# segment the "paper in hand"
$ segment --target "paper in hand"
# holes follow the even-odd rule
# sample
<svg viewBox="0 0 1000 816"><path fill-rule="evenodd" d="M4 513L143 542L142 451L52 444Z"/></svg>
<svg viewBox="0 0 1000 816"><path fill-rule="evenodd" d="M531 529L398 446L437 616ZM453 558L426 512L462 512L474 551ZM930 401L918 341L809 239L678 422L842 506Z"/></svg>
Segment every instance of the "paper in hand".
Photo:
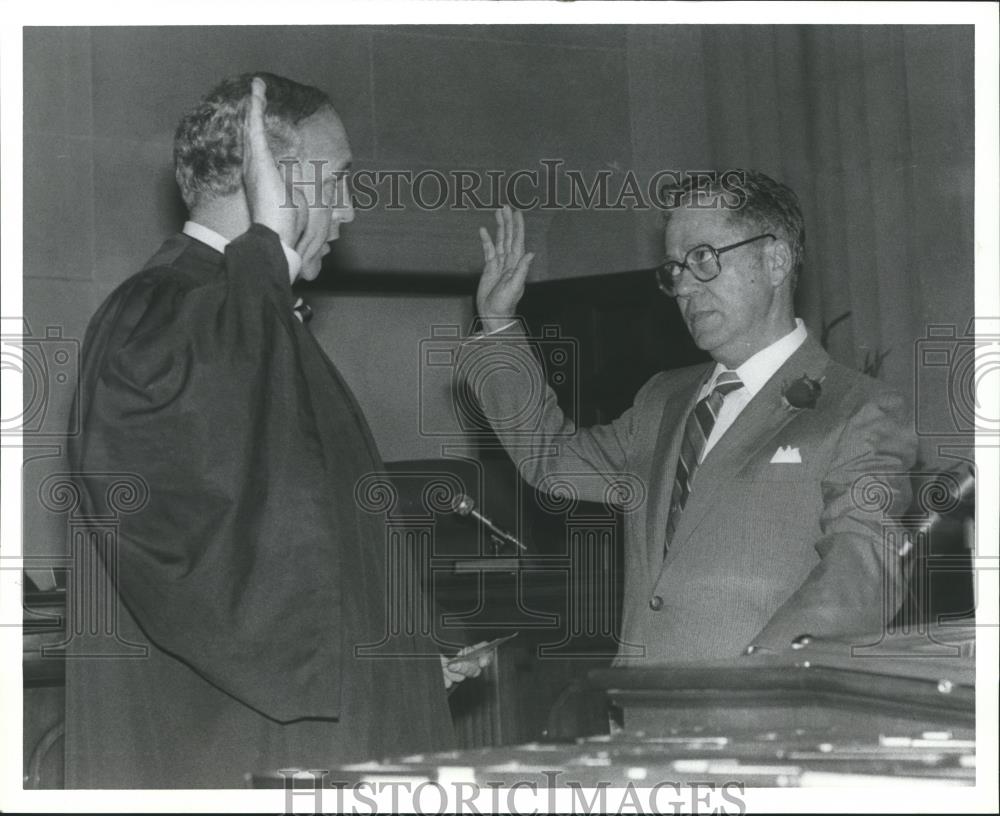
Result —
<svg viewBox="0 0 1000 816"><path fill-rule="evenodd" d="M481 646L464 654L451 656L448 661L449 665L457 661L475 660L506 642L520 634L516 632L509 635L496 638L487 642Z"/></svg>

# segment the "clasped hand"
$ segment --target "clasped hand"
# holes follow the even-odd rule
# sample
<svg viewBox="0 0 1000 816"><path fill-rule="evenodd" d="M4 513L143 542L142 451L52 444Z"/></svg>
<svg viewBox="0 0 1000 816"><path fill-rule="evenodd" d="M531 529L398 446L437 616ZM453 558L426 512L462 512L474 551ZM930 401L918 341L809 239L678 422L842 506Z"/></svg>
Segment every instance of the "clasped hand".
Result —
<svg viewBox="0 0 1000 816"><path fill-rule="evenodd" d="M477 656L462 660L463 655L469 654L487 645L488 641L482 641L474 645L465 647L451 657L440 655L445 688L449 689L454 685L466 679L479 676L483 669L487 668L493 660L496 650L494 649L482 653Z"/></svg>

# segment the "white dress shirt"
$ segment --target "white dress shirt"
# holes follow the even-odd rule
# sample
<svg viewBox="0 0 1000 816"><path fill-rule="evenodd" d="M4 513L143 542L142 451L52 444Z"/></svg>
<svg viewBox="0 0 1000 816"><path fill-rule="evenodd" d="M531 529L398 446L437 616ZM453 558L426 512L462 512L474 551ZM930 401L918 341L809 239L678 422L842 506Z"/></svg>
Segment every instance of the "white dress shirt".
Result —
<svg viewBox="0 0 1000 816"><path fill-rule="evenodd" d="M765 384L801 345L805 341L807 334L803 321L797 317L795 329L751 357L735 370L744 387L726 395L717 419L707 440L699 461L703 461L707 454L733 423L746 406ZM698 399L702 399L711 392L719 375L727 369L718 362L711 377L699 392Z"/></svg>
<svg viewBox="0 0 1000 816"><path fill-rule="evenodd" d="M182 232L186 235L205 244L223 254L230 240L204 225L189 220L183 225ZM302 260L299 254L282 240L281 245L287 260L290 283L294 281L297 276L302 264Z"/></svg>

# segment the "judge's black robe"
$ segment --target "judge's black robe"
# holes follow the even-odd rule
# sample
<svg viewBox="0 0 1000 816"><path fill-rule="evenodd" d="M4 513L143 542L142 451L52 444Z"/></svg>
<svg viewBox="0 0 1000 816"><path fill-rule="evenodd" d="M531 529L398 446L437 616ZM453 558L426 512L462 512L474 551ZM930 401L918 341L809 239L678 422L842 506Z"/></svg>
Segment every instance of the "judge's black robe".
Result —
<svg viewBox="0 0 1000 816"><path fill-rule="evenodd" d="M88 328L77 397L84 431L69 444L70 467L79 473L89 513L102 513L101 473L134 473L149 489L142 509L119 515L117 582L120 638L148 646L148 658L67 659L66 787L103 788L242 787L247 773L273 773L285 767L327 769L336 763L451 747L453 735L436 648L421 636L392 638L392 652L411 650L422 657L377 659L355 657L355 647L383 641L389 616L384 516L354 498L360 478L383 469L367 424L345 383L304 325L295 318L285 258L276 234L257 224L227 247L225 255L183 234L168 239L144 270L121 285L101 307Z"/></svg>

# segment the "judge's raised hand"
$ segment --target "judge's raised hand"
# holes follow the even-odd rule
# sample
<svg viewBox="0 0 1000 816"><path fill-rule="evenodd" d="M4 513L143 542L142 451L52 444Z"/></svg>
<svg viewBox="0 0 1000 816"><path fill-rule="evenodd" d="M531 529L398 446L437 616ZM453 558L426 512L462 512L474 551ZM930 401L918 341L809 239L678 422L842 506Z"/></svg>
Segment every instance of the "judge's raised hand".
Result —
<svg viewBox="0 0 1000 816"><path fill-rule="evenodd" d="M523 293L525 281L534 253L524 253L524 222L522 214L505 206L496 212L497 230L495 242L487 229L480 227L480 234L484 256L484 266L477 292L477 307L487 332L495 331L509 322Z"/></svg>
<svg viewBox="0 0 1000 816"><path fill-rule="evenodd" d="M251 84L251 94L245 109L243 128L243 180L251 221L269 227L289 246L294 246L305 226L308 214L304 197L298 189L293 190L293 206L288 201L285 181L267 142L264 118L266 106L266 84L262 79L254 77Z"/></svg>

